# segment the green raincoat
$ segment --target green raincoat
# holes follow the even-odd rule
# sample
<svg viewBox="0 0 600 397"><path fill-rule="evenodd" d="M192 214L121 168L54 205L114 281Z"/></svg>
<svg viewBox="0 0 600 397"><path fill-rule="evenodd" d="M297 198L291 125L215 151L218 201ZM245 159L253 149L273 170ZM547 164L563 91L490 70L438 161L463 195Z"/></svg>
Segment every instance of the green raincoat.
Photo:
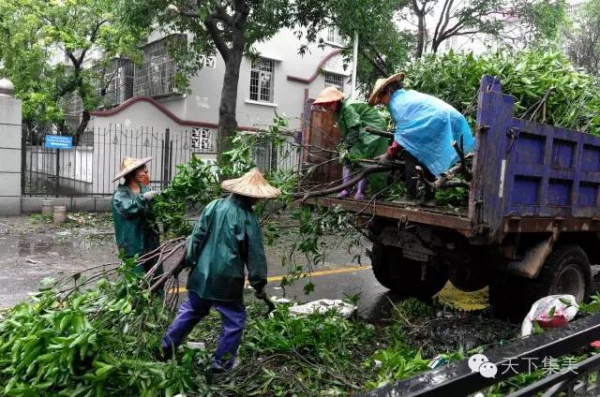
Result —
<svg viewBox="0 0 600 397"><path fill-rule="evenodd" d="M188 241L186 256L186 265L192 266L188 280L187 289L195 292L202 298L220 301L242 302L245 279L244 264L248 271L248 278L252 287L259 289L265 286L267 282L267 264L263 245L260 225L247 197L232 194L227 198L214 200L203 210Z"/></svg>
<svg viewBox="0 0 600 397"><path fill-rule="evenodd" d="M140 185L140 194L134 194L133 191L124 185L119 185L113 195L112 204L112 211L115 229L116 241L118 248L123 251L125 258L130 258L136 255L142 255L155 249L159 246L159 234L152 224L152 215L149 201L142 200L142 194L150 190L147 186Z"/></svg>
<svg viewBox="0 0 600 397"><path fill-rule="evenodd" d="M355 158L371 159L386 152L390 142L386 138L375 135L365 131L365 127L369 126L379 130L387 130L387 124L385 120L375 108L369 106L365 103L348 99L342 102L340 111L338 117L338 125L342 134L342 140L341 144L347 147L351 156Z"/></svg>

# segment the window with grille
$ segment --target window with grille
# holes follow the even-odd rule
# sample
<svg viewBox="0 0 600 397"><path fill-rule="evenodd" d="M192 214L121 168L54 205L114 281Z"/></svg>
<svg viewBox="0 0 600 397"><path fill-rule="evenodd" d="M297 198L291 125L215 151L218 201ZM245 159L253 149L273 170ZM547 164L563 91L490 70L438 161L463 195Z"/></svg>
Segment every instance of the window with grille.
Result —
<svg viewBox="0 0 600 397"><path fill-rule="evenodd" d="M200 152L211 152L213 148L212 135L212 131L207 128L193 128L191 136L191 143L193 151Z"/></svg>
<svg viewBox="0 0 600 397"><path fill-rule="evenodd" d="M330 43L338 45L343 45L343 41L339 33L338 29L334 26L329 26L327 33L327 42Z"/></svg>
<svg viewBox="0 0 600 397"><path fill-rule="evenodd" d="M105 68L96 67L98 72L102 73L99 90L99 94L103 97L104 105L110 107L120 104L133 97L134 67L132 60L121 58L116 58L110 61L112 62Z"/></svg>
<svg viewBox="0 0 600 397"><path fill-rule="evenodd" d="M185 45L186 41L185 35L173 35L149 44L143 48L144 57L141 65L135 67L134 94L137 96L160 96L178 93L175 86L175 78L177 71L177 66L176 62L169 54L169 45Z"/></svg>
<svg viewBox="0 0 600 397"><path fill-rule="evenodd" d="M344 76L332 73L327 73L327 71L324 75L325 82L325 86L332 86L337 88L338 90L343 91L344 80Z"/></svg>
<svg viewBox="0 0 600 397"><path fill-rule="evenodd" d="M275 61L262 58L260 58L253 62L250 81L250 100L264 102L274 102L274 97L273 93L274 85L274 75Z"/></svg>

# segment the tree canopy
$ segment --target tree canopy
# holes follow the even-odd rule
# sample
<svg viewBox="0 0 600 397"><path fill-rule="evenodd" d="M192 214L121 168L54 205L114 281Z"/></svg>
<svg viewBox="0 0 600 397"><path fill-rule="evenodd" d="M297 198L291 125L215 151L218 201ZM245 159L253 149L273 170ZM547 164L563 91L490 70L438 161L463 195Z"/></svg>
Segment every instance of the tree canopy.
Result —
<svg viewBox="0 0 600 397"><path fill-rule="evenodd" d="M114 13L116 3L112 0L52 0L10 0L0 3L0 28L3 39L0 43L0 55L2 59L1 74L14 81L17 97L24 101L24 120L29 121L61 123L64 119L64 100L68 97L79 97L82 106L81 121L73 132L76 137L83 132L89 119L89 112L102 104L103 90L112 76L106 76L106 65L116 56L133 56L137 51L141 31L119 24Z"/></svg>

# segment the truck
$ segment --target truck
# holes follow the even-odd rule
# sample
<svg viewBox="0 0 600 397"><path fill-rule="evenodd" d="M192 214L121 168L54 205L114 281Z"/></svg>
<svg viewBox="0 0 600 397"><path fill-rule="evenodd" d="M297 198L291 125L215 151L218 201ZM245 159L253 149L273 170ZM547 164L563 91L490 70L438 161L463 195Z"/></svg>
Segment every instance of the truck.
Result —
<svg viewBox="0 0 600 397"><path fill-rule="evenodd" d="M372 270L378 282L398 295L429 299L442 289L448 280L461 291L475 291L489 285L489 299L493 313L500 317L522 318L535 300L552 294L571 294L579 301L584 301L597 289L598 277L593 277L592 264L600 263L600 137L586 133L520 119L514 116L515 97L502 92L502 83L495 77L486 75L481 78L475 131L476 146L473 152L472 175L468 195L468 207L460 211L444 208L426 208L378 201L369 203L331 197L324 197L312 200L323 206L340 206L345 210L368 218L367 235L372 244L370 253Z"/></svg>

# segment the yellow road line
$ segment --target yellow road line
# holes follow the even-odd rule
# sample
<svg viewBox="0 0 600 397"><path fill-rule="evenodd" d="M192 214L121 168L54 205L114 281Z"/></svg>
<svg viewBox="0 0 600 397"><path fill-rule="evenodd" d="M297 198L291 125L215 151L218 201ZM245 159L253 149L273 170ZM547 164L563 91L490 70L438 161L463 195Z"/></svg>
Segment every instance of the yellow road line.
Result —
<svg viewBox="0 0 600 397"><path fill-rule="evenodd" d="M315 277L326 276L336 274L350 273L358 271L368 270L371 269L371 266L350 266L352 267L347 267L327 270L317 271L310 273L305 273L301 274L301 277ZM281 281L285 276L273 276L267 278L267 282L272 282ZM187 291L186 287L180 287L178 290L180 294ZM177 289L173 289L167 290L167 293L176 293Z"/></svg>

